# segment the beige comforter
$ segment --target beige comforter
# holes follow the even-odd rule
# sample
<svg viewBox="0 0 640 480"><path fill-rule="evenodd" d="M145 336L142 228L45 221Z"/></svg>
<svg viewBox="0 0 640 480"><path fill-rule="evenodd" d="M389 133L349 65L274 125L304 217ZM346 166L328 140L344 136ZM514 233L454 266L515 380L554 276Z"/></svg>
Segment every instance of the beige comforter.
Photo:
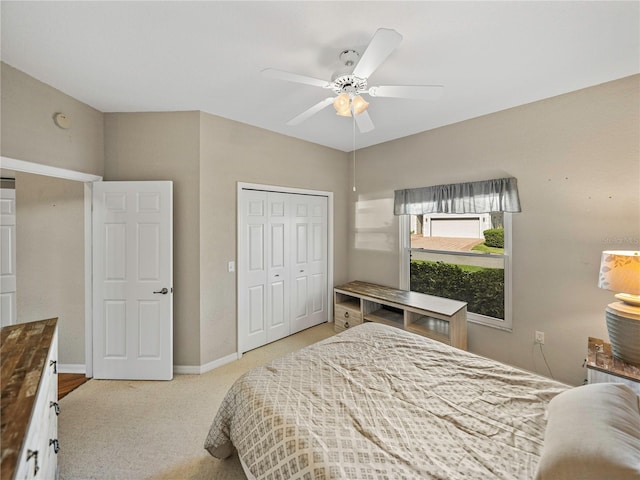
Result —
<svg viewBox="0 0 640 480"><path fill-rule="evenodd" d="M248 372L235 383L226 396L210 428L204 447L214 456L223 458L233 453L233 445L256 479L346 479L527 479L533 477L543 442L546 406L549 400L568 387L548 379L501 364L395 328L377 324L366 323Z"/></svg>

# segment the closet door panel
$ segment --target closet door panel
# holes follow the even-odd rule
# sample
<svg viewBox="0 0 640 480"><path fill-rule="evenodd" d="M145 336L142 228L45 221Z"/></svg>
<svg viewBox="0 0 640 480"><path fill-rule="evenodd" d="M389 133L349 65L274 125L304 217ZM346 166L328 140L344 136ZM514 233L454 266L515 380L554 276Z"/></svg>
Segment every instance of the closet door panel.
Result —
<svg viewBox="0 0 640 480"><path fill-rule="evenodd" d="M267 220L269 229L268 250L268 270L267 274L268 288L267 302L268 306L267 329L267 343L280 339L290 334L289 307L289 286L290 282L288 273L290 261L288 255L290 239L290 209L288 196L280 193L268 192L268 201L269 215Z"/></svg>
<svg viewBox="0 0 640 480"><path fill-rule="evenodd" d="M306 318L308 314L308 304L307 300L308 296L307 276L301 276L296 279L295 286L295 317L294 321L299 321Z"/></svg>
<svg viewBox="0 0 640 480"><path fill-rule="evenodd" d="M310 293L311 309L311 314L320 314L325 311L326 305L326 296L324 293L326 290L326 278L324 274L320 273L312 275L311 280L311 285L312 285Z"/></svg>
<svg viewBox="0 0 640 480"><path fill-rule="evenodd" d="M296 314L292 321L292 333L329 320L326 304L327 294L326 280L327 244L326 236L327 232L327 198L323 197L307 195L296 195L292 201L295 203L295 233L293 258L295 258L294 273L295 277L293 309Z"/></svg>
<svg viewBox="0 0 640 480"><path fill-rule="evenodd" d="M301 221L298 216L296 219L295 232L295 265L303 268L307 264L308 252L308 233L307 235L308 225L305 223L298 223Z"/></svg>
<svg viewBox="0 0 640 480"><path fill-rule="evenodd" d="M248 267L249 271L259 273L263 272L265 268L264 261L264 225L248 225L248 239L249 239L247 251L248 255Z"/></svg>
<svg viewBox="0 0 640 480"><path fill-rule="evenodd" d="M284 326L288 323L285 314L285 282L273 282L270 287L271 307L271 315L270 324L272 329L276 329Z"/></svg>
<svg viewBox="0 0 640 480"><path fill-rule="evenodd" d="M240 205L239 214L242 218L238 268L242 270L243 283L238 287L238 321L239 349L244 352L265 344L267 340L267 294L266 290L268 265L266 260L268 241L268 197L266 192L254 191L245 191Z"/></svg>
<svg viewBox="0 0 640 480"><path fill-rule="evenodd" d="M249 336L258 336L264 331L265 321L265 302L264 287L261 285L256 285L248 289L248 330Z"/></svg>

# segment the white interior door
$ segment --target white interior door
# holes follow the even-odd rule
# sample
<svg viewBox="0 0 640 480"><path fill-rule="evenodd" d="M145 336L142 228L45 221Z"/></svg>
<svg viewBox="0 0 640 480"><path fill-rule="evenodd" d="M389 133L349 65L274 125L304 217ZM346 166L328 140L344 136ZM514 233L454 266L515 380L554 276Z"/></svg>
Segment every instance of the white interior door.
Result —
<svg viewBox="0 0 640 480"><path fill-rule="evenodd" d="M292 307L291 334L329 320L326 306L327 284L327 198L322 196L298 195L291 195L292 225L292 249L291 253L292 263Z"/></svg>
<svg viewBox="0 0 640 480"><path fill-rule="evenodd" d="M151 181L147 182L95 182L93 188L93 376L99 379L168 380L173 377L172 228L172 181Z"/></svg>
<svg viewBox="0 0 640 480"><path fill-rule="evenodd" d="M0 326L14 325L17 321L16 296L16 252L15 248L16 238L16 218L15 189L0 189Z"/></svg>

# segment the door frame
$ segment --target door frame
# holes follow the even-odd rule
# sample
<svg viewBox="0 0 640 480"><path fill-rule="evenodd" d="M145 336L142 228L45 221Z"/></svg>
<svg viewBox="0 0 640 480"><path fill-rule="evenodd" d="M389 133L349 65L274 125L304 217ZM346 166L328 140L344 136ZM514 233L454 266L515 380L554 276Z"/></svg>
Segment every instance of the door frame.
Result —
<svg viewBox="0 0 640 480"><path fill-rule="evenodd" d="M240 326L239 315L240 309L238 293L241 287L241 262L240 258L241 244L241 237L243 234L241 210L241 195L243 190L256 190L268 192L322 196L327 197L327 300L328 323L333 321L333 284L334 262L334 196L333 192L308 189L242 182L237 182L236 203L236 216L237 220L236 241L236 316L237 356L239 360L242 356L240 341Z"/></svg>
<svg viewBox="0 0 640 480"><path fill-rule="evenodd" d="M92 223L91 215L92 207L92 183L98 181L102 181L103 177L101 176L22 160L1 156L0 164L3 169L81 182L84 184L84 233L85 249L84 253L85 273L85 377L93 377L93 351L92 347L93 339L92 296ZM73 372L66 370L65 373L84 373L82 372Z"/></svg>

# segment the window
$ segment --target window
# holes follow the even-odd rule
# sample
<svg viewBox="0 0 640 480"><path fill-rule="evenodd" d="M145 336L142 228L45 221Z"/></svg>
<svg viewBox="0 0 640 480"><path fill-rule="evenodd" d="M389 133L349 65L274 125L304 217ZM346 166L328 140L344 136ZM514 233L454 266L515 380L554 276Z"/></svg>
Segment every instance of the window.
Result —
<svg viewBox="0 0 640 480"><path fill-rule="evenodd" d="M404 232L401 258L404 264L402 288L428 294L467 302L468 320L511 331L510 272L511 228L511 213L496 212L483 214L448 214L402 215L400 224Z"/></svg>
<svg viewBox="0 0 640 480"><path fill-rule="evenodd" d="M520 212L516 178L505 178L492 180L395 191L394 213L400 216L400 287L405 289L466 302L469 321L511 331L512 325L511 290L511 212Z"/></svg>

